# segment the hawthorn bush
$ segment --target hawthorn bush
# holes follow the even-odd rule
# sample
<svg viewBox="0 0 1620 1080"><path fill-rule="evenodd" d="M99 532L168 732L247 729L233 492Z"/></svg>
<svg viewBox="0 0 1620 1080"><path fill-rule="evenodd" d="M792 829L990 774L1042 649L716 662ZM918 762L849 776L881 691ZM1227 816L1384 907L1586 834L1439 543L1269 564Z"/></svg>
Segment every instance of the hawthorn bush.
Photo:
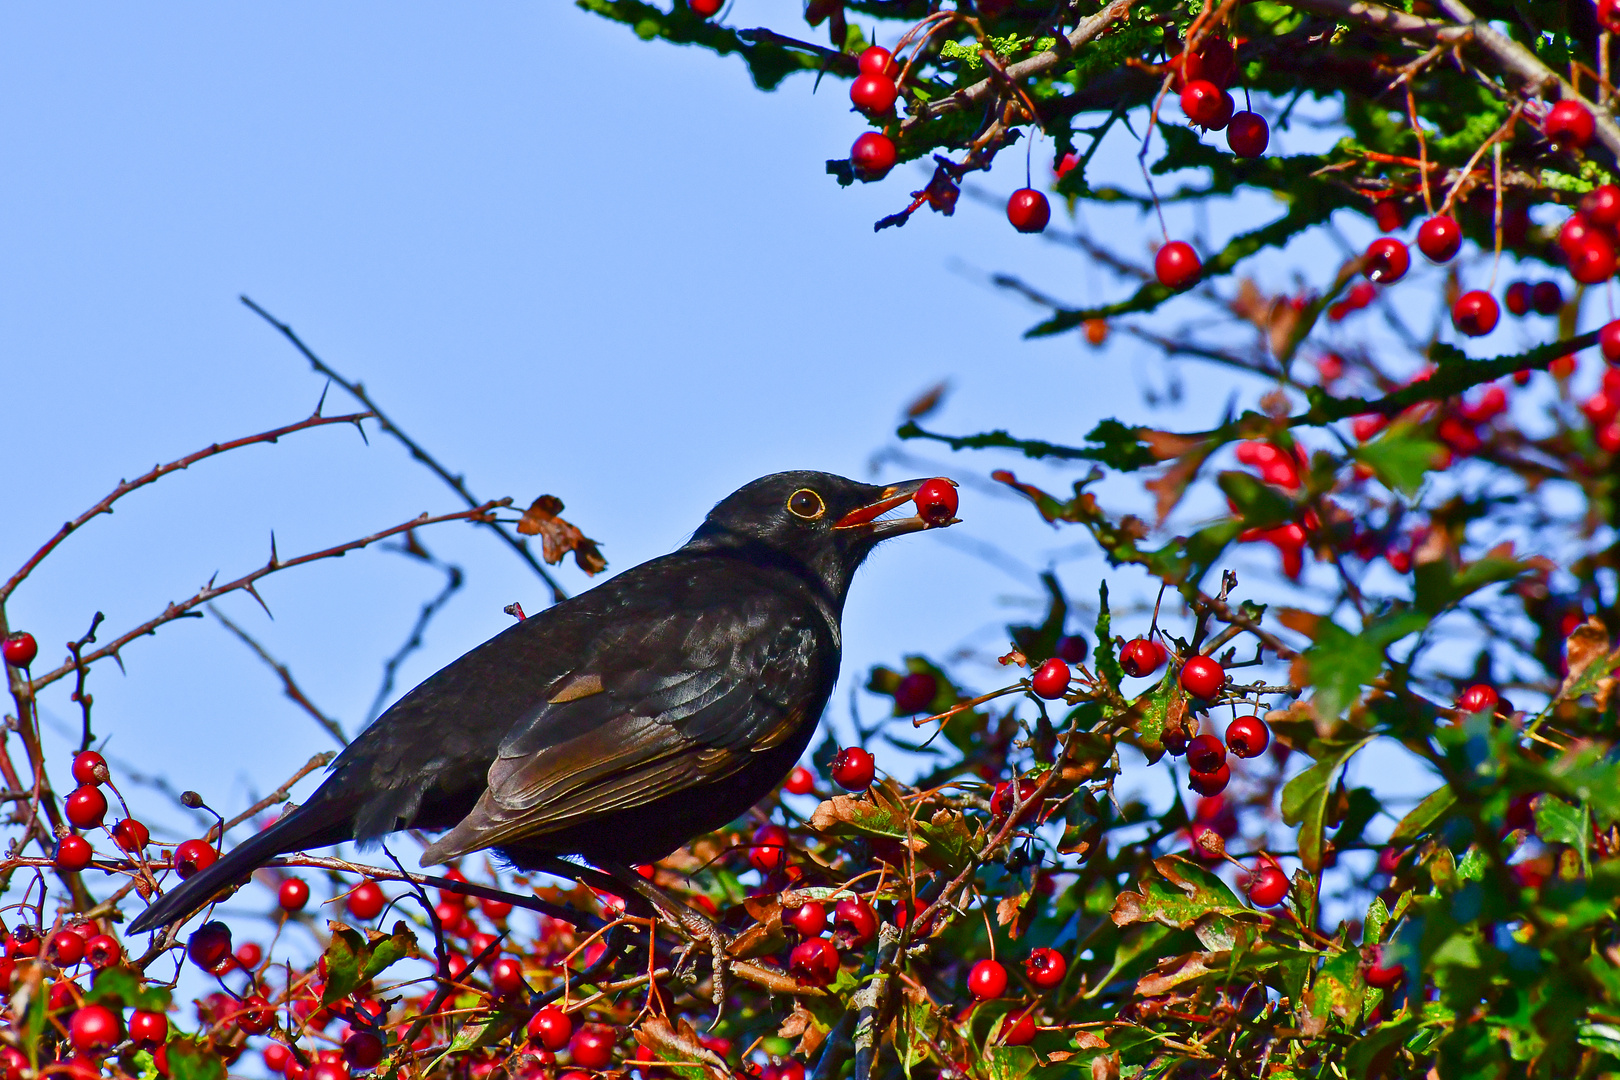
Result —
<svg viewBox="0 0 1620 1080"><path fill-rule="evenodd" d="M441 878L325 853L278 859L232 902L257 919L208 913L148 942L121 938L118 925L149 896L212 860L225 835L286 801L292 782L200 837L154 845L95 748L85 674L144 635L264 576L453 519L490 528L540 572L569 552L594 572L601 556L547 495L514 523L543 542L536 559L494 502L478 500L346 382L365 408L210 447L114 489L0 584L0 630L13 704L0 766L15 813L0 878L6 938L3 1080L50 1074L214 1078L229 1068L304 1077L680 1075L791 1080L886 1076L1598 1076L1620 1070L1620 766L1615 757L1615 487L1620 401L1620 323L1606 322L1620 216L1608 75L1617 4L1440 4L1318 0L1185 7L1165 2L928 4L810 0L804 17L837 47L801 41L809 29L732 29L715 1L582 0L641 35L740 55L765 90L797 71L848 80L851 104L870 121L831 176L895 188L894 227L924 207L951 215L967 178L1036 130L1054 143L1051 196L1028 181L1005 204L1010 228L1054 235L1052 203L1137 212L1154 257L1074 231L1065 238L1136 288L1114 303L1069 309L1010 275L998 280L1052 309L1032 335L1127 333L1147 350L1210 361L1243 404L1211 430L1172 431L1111 419L1075 446L997 432L955 437L923 429L919 404L901 437L1080 466L1072 492L1055 495L995 469L1048 522L1085 531L1112 565L1084 628L1055 576L1042 621L1011 627L997 680L912 654L866 677L893 713L857 747L825 743L744 819L641 870L733 935L721 949L588 873L562 884L471 860ZM332 423L369 424L405 441L467 504L331 548L269 563L102 641L96 625L52 668L24 628L4 625L4 602L70 533L145 484L217 453ZM1275 195L1276 218L1221 242L1170 234L1160 208L1215 203L1247 191ZM1402 805L1346 780L1356 756L1383 752L1421 763L1433 786ZM83 712L82 750L70 763L44 761L36 701L62 693ZM1121 129L1138 141L1142 188L1087 182L1103 140ZM1278 154L1306 96L1337 141L1322 153ZM1269 252L1294 271L1298 284L1271 296L1239 265ZM1474 355L1505 318L1539 344L1515 355ZM1424 263L1444 267L1433 331L1413 329L1430 298L1415 289ZM1379 234L1340 261L1321 253L1366 222ZM1140 488L1140 513L1105 508L1123 480ZM1155 776L1178 792L1159 810L1138 792ZM901 162L933 162L918 191L898 182ZM904 777L877 768L898 746L913 767ZM192 1009L177 1008L180 985L207 987Z"/></svg>

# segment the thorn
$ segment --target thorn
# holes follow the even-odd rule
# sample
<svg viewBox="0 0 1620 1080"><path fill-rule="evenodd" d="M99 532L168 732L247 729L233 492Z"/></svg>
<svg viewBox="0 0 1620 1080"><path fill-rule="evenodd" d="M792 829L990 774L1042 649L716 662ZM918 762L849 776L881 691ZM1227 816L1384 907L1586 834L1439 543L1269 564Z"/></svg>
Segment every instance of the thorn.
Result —
<svg viewBox="0 0 1620 1080"><path fill-rule="evenodd" d="M274 567L278 566L278 556L275 535L272 529L271 538L271 546L270 565Z"/></svg>
<svg viewBox="0 0 1620 1080"><path fill-rule="evenodd" d="M314 416L321 416L325 399L330 388L331 382L329 378L323 389L314 412Z"/></svg>
<svg viewBox="0 0 1620 1080"><path fill-rule="evenodd" d="M354 422L357 430L361 436L363 441L368 448L369 446L369 439L364 430L362 421L358 419Z"/></svg>
<svg viewBox="0 0 1620 1080"><path fill-rule="evenodd" d="M251 583L243 587L261 606L268 616L273 620L274 616L263 599L257 592L255 586Z"/></svg>
<svg viewBox="0 0 1620 1080"><path fill-rule="evenodd" d="M216 570L210 577L205 585L205 589L212 589L216 580L217 580L218 571Z"/></svg>

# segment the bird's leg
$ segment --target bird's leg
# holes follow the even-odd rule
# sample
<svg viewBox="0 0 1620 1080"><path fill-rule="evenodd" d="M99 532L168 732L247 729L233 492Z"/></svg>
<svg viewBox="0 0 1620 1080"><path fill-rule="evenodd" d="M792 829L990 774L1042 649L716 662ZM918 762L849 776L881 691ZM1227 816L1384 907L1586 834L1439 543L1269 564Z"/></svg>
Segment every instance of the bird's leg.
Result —
<svg viewBox="0 0 1620 1080"><path fill-rule="evenodd" d="M711 945L714 984L713 999L718 1008L723 1008L725 997L725 976L727 956L732 937L714 921L671 895L624 864L606 861L599 864L613 879L650 903L694 938L707 941Z"/></svg>

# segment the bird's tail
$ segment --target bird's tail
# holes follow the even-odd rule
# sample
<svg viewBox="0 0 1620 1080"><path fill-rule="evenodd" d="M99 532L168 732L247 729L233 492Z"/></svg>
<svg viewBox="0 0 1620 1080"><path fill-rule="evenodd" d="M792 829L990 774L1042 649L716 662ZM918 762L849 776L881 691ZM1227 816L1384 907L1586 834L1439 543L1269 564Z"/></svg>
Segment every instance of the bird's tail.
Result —
<svg viewBox="0 0 1620 1080"><path fill-rule="evenodd" d="M237 846L210 865L160 897L130 923L126 933L142 933L182 920L214 899L217 893L234 883L245 879L267 860L288 852L339 842L347 838L349 830L340 821L327 821L331 814L322 812L325 808L312 801Z"/></svg>

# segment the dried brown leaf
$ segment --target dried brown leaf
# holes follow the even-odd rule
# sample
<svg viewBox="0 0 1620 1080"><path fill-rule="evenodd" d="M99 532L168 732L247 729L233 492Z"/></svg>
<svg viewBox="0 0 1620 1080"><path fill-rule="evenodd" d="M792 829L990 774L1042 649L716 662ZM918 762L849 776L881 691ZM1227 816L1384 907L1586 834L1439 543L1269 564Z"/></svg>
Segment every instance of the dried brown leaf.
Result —
<svg viewBox="0 0 1620 1080"><path fill-rule="evenodd" d="M938 409L948 393L949 385L947 381L941 381L925 391L913 400L905 409L905 417L914 420L924 418Z"/></svg>
<svg viewBox="0 0 1620 1080"><path fill-rule="evenodd" d="M1283 607L1277 613L1278 621L1285 627L1314 640L1323 616L1302 609Z"/></svg>
<svg viewBox="0 0 1620 1080"><path fill-rule="evenodd" d="M1605 626L1599 618L1591 616L1565 639L1568 671L1559 691L1559 697L1572 693L1591 665L1611 658L1611 643ZM1609 675L1598 679L1593 694L1594 702L1600 711L1606 710L1615 685L1615 676Z"/></svg>
<svg viewBox="0 0 1620 1080"><path fill-rule="evenodd" d="M665 1060L700 1063L717 1080L728 1078L730 1073L723 1059L700 1043L695 1029L688 1020L681 1018L678 1027L671 1024L667 1017L655 1015L647 1018L633 1033L639 1043L659 1053Z"/></svg>
<svg viewBox="0 0 1620 1080"><path fill-rule="evenodd" d="M571 551L579 568L589 575L594 575L606 568L607 562L600 552L597 542L588 538L575 526L559 516L564 507L563 501L553 495L542 495L533 502L517 524L517 531L523 535L538 535L541 539L542 557L547 564L555 565Z"/></svg>

